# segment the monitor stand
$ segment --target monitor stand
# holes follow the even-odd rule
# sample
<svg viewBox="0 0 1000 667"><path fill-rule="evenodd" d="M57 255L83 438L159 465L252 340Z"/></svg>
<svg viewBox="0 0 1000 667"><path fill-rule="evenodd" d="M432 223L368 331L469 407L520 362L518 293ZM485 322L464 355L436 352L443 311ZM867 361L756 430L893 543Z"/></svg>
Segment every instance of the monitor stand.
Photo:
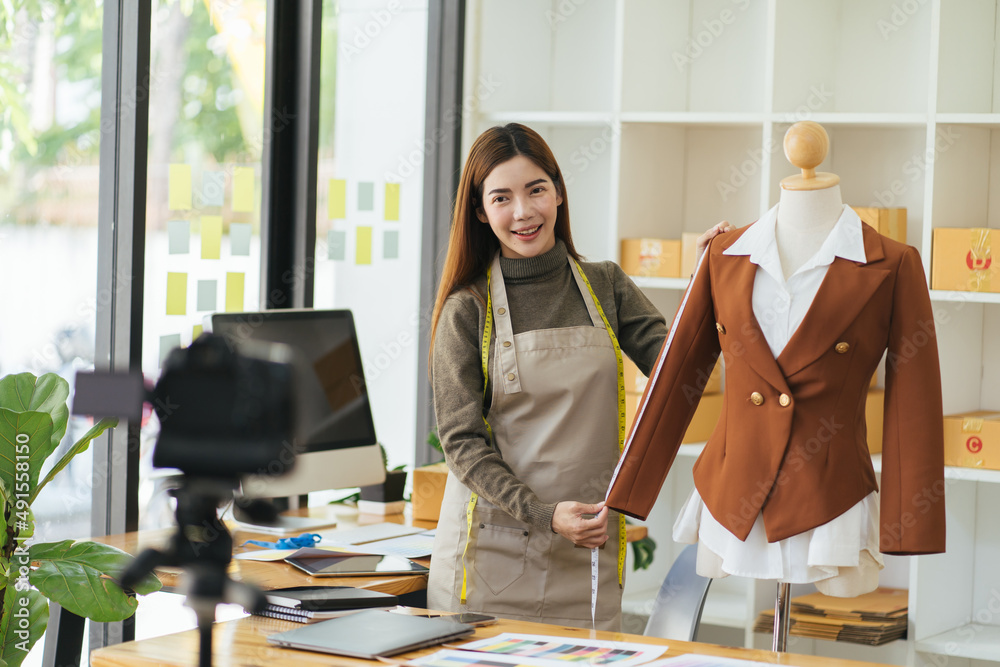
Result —
<svg viewBox="0 0 1000 667"><path fill-rule="evenodd" d="M277 535L298 535L304 533L314 532L320 529L332 528L337 525L337 519L333 517L305 517L276 514L269 516L261 516L259 512L249 512L235 502L232 506L232 518L241 530Z"/></svg>

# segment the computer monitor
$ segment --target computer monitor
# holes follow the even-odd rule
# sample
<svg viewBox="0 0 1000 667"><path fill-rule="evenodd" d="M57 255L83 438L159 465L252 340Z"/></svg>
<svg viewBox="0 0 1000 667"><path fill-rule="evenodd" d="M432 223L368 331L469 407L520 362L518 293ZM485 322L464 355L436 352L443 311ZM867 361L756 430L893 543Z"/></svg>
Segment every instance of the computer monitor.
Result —
<svg viewBox="0 0 1000 667"><path fill-rule="evenodd" d="M272 498L301 495L309 492L377 484L384 481L385 469L380 448L377 443L353 317L350 310L285 309L248 313L217 313L211 316L211 330L236 344L243 340L256 340L286 344L294 349L302 368L296 375L301 441L293 443L298 453L291 471L275 476L263 475L243 478L243 496Z"/></svg>

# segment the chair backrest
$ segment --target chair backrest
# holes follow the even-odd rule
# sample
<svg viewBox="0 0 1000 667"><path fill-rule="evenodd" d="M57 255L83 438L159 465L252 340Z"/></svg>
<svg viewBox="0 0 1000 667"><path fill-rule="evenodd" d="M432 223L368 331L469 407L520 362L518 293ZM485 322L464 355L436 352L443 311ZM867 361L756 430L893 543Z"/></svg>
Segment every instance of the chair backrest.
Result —
<svg viewBox="0 0 1000 667"><path fill-rule="evenodd" d="M684 548L671 567L657 595L643 635L694 642L701 618L707 593L712 580L696 573L697 543Z"/></svg>

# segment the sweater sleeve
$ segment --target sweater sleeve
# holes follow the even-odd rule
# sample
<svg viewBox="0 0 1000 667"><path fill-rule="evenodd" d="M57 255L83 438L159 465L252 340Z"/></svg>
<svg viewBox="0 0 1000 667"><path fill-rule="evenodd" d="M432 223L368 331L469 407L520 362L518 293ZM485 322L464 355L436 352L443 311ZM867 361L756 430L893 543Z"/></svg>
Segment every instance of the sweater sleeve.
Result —
<svg viewBox="0 0 1000 667"><path fill-rule="evenodd" d="M641 290L621 268L613 262L606 262L608 277L613 289L616 307L619 343L624 353L633 360L643 374L649 375L668 332L664 316Z"/></svg>
<svg viewBox="0 0 1000 667"><path fill-rule="evenodd" d="M471 490L517 519L542 530L550 530L555 504L542 503L530 487L517 477L492 446L484 419L484 396L481 357L481 343L485 320L485 307L479 307L471 294L460 293L450 296L441 311L434 343L432 362L432 381L435 411L440 439L448 466L457 479Z"/></svg>

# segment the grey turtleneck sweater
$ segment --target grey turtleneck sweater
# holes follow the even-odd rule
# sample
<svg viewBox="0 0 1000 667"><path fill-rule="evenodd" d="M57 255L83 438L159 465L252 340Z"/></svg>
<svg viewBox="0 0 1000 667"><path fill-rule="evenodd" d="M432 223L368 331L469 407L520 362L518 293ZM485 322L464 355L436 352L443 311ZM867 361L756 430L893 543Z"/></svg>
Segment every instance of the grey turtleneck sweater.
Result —
<svg viewBox="0 0 1000 667"><path fill-rule="evenodd" d="M465 486L514 517L541 529L550 529L555 504L542 503L531 488L517 478L489 442L483 418L490 406L484 404L481 349L486 313L486 277L484 273L469 287L460 288L447 299L440 314L433 350L432 369L435 411L441 443L450 470ZM506 288L513 333L543 329L591 325L587 306L571 272L564 243L558 239L554 248L541 256L525 259L499 259ZM663 316L617 264L610 262L580 262L624 353L648 376L668 330ZM491 369L495 342L495 329L489 352ZM492 383L486 392L487 403L491 394Z"/></svg>

